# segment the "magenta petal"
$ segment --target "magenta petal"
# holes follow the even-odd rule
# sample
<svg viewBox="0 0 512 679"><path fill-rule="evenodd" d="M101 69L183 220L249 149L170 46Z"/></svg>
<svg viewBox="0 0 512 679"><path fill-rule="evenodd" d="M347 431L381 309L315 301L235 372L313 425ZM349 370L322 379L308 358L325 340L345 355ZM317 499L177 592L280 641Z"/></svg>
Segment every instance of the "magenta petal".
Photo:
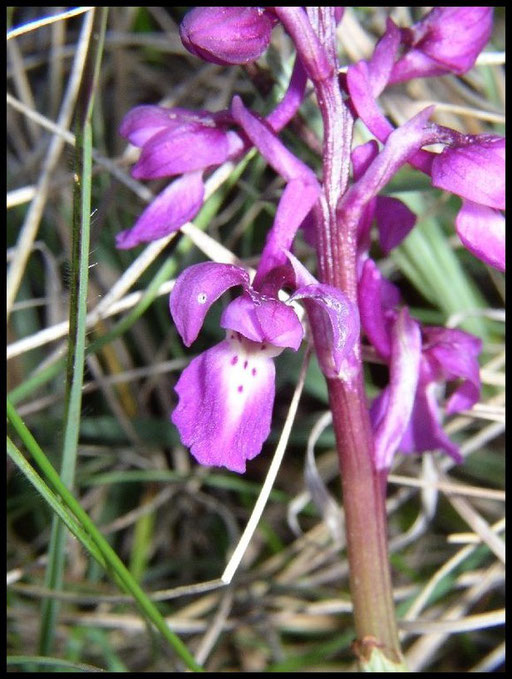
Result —
<svg viewBox="0 0 512 679"><path fill-rule="evenodd" d="M388 18L385 33L376 45L371 59L368 63L369 78L371 85L371 91L374 97L377 97L384 89L388 83L393 66L396 54L400 44L400 31L394 23L392 19Z"/></svg>
<svg viewBox="0 0 512 679"><path fill-rule="evenodd" d="M120 127L120 134L129 140L133 145L141 147L153 136L159 132L172 126L172 120L170 116L170 109L166 109L162 107L150 105L143 105L134 108L128 112L124 118Z"/></svg>
<svg viewBox="0 0 512 679"><path fill-rule="evenodd" d="M242 128L252 142L277 173L281 174L288 182L294 179L301 179L304 184L317 185L318 183L312 170L286 148L266 121L247 109L238 95L232 99L231 110L234 119Z"/></svg>
<svg viewBox="0 0 512 679"><path fill-rule="evenodd" d="M360 178L377 155L379 151L378 143L374 140L371 140L354 148L351 153L351 160L353 168L353 176L355 182Z"/></svg>
<svg viewBox="0 0 512 679"><path fill-rule="evenodd" d="M289 347L295 350L299 349L303 336L303 328L293 308L276 299L269 299L252 292L251 296L244 295L233 300L224 311L220 321L221 327L231 329L242 334L246 338L256 342L266 343L278 347Z"/></svg>
<svg viewBox="0 0 512 679"><path fill-rule="evenodd" d="M254 282L254 286L258 289L263 280L271 270L284 264L286 260L285 251L290 249L297 231L318 199L320 187L317 182L310 183L306 176L306 182L299 178L290 181L285 188L280 198L273 224L267 236L266 242L260 260Z"/></svg>
<svg viewBox="0 0 512 679"><path fill-rule="evenodd" d="M185 47L193 54L207 61L222 65L237 64L244 64L257 59L264 52L270 41L272 27L272 21L262 8L254 7L197 7L187 13L180 26L180 36Z"/></svg>
<svg viewBox="0 0 512 679"><path fill-rule="evenodd" d="M205 465L224 466L233 471L245 473L246 461L258 455L270 431L275 388L274 384L275 374L273 360L260 350L260 346L247 341L225 340L192 360L180 377L175 388L179 396L179 403L171 418L179 431L183 444L189 448L198 462Z"/></svg>
<svg viewBox="0 0 512 679"><path fill-rule="evenodd" d="M120 134L126 138L135 146L142 146L154 135L164 130L174 130L179 127L187 127L191 130L200 125L212 127L216 124L216 119L223 114L214 114L205 110L192 110L176 107L169 108L153 105L140 105L129 111L125 116L120 127Z"/></svg>
<svg viewBox="0 0 512 679"><path fill-rule="evenodd" d="M434 107L428 107L389 134L383 148L370 163L362 175L348 190L340 200L337 207L337 214L340 223L353 224L359 222L365 205L382 189L403 164L412 158L416 158L422 146L433 143L435 133L427 121Z"/></svg>
<svg viewBox="0 0 512 679"><path fill-rule="evenodd" d="M123 249L129 249L144 242L148 242L162 238L177 230L188 221L195 217L202 205L204 194L204 186L202 178L202 172L195 172L185 174L170 184L163 192L158 195L144 211L132 228L119 233L116 237L116 247Z"/></svg>
<svg viewBox="0 0 512 679"><path fill-rule="evenodd" d="M246 289L249 284L249 276L242 268L233 265L211 262L205 262L188 267L182 272L176 281L170 296L170 311L177 328L185 344L189 346L197 337L207 312L210 307L225 291L234 286L241 285Z"/></svg>
<svg viewBox="0 0 512 679"><path fill-rule="evenodd" d="M400 244L413 228L416 220L416 215L400 200L392 197L378 196L376 199L375 218L378 226L380 246L386 256L396 247Z"/></svg>
<svg viewBox="0 0 512 679"><path fill-rule="evenodd" d="M284 146L276 134L269 127L267 122L259 118L245 107L239 97L234 96L231 108L233 116L250 140L275 170L285 178L288 183L279 201L273 226L269 232L253 286L258 289L266 275L274 268L285 263L284 250L288 250L299 227L317 200L320 192L320 186L313 172Z"/></svg>
<svg viewBox="0 0 512 679"><path fill-rule="evenodd" d="M368 339L382 357L388 359L391 353L391 320L387 312L400 302L398 291L390 282L383 278L375 262L371 259L367 259L364 264L358 287L359 310L362 327Z"/></svg>
<svg viewBox="0 0 512 679"><path fill-rule="evenodd" d="M339 376L344 364L352 361L354 347L359 337L360 324L358 311L356 307L341 290L330 285L318 283L301 287L290 297L290 301L303 299L311 321L314 326L315 338L319 362L324 374L329 377L335 377Z"/></svg>
<svg viewBox="0 0 512 679"><path fill-rule="evenodd" d="M436 76L451 72L461 74L467 72L474 64L479 54L491 36L493 11L492 7L460 7L436 7L415 25L407 31L411 47L395 65L390 79L392 83L419 77Z"/></svg>
<svg viewBox="0 0 512 679"><path fill-rule="evenodd" d="M458 463L462 462L462 457L458 447L448 437L444 432L441 425L441 417L436 399L436 392L437 386L434 382L424 381L420 370L420 379L417 389L415 402L409 424L399 446L399 450L404 453L420 453L430 451L443 450L451 456Z"/></svg>
<svg viewBox="0 0 512 679"><path fill-rule="evenodd" d="M471 408L479 399L480 391L480 385L479 366L477 358L482 348L482 340L462 330L433 327L424 328L424 348L425 354L437 379L452 380L463 379L461 383L450 397L446 405L446 412L450 414Z"/></svg>
<svg viewBox="0 0 512 679"><path fill-rule="evenodd" d="M446 148L434 158L432 165L432 182L434 186L451 192L477 203L497 209L505 209L505 169L504 150L505 138L496 136L481 135L474 137L468 137L468 144Z"/></svg>
<svg viewBox="0 0 512 679"><path fill-rule="evenodd" d="M291 78L286 92L282 99L276 107L266 118L268 124L276 131L282 129L294 116L303 101L307 79L307 76L301 61L297 56Z"/></svg>
<svg viewBox="0 0 512 679"><path fill-rule="evenodd" d="M212 165L219 165L227 159L229 148L225 132L217 128L200 125L192 125L188 124L171 129L165 129L152 136L143 147L139 160L132 170L133 177L139 179L150 179L166 177L207 168Z"/></svg>
<svg viewBox="0 0 512 679"><path fill-rule="evenodd" d="M492 7L436 7L417 25L412 30L422 36L416 46L439 63L445 65L447 69L460 74L465 72L472 67L477 57L491 36L493 11Z"/></svg>
<svg viewBox="0 0 512 679"><path fill-rule="evenodd" d="M290 301L303 299L315 334L315 341L317 346L319 363L325 375L329 377L338 377L345 358L350 362L353 348L359 336L360 325L358 310L343 292L337 288L324 284L320 284L291 252L285 252L293 268L297 290L290 298Z"/></svg>
<svg viewBox="0 0 512 679"><path fill-rule="evenodd" d="M315 285L320 283L299 260L289 251L285 250L284 253L292 266L293 274L295 282L295 288L298 288L310 285Z"/></svg>
<svg viewBox="0 0 512 679"><path fill-rule="evenodd" d="M352 102L359 116L368 128L379 140L383 141L390 135L394 128L380 111L372 91L371 77L367 63L363 61L349 66L347 73L347 85Z"/></svg>
<svg viewBox="0 0 512 679"><path fill-rule="evenodd" d="M437 62L419 49L412 49L403 55L403 57L398 60L394 66L389 80L389 84L399 83L410 80L417 77L432 77L449 72L447 68Z"/></svg>
<svg viewBox="0 0 512 679"><path fill-rule="evenodd" d="M390 382L387 393L385 410L375 429L375 462L377 469L389 469L394 455L407 428L414 404L419 372L421 353L421 334L419 326L409 315L405 308L400 311L393 326L391 342L392 346L390 364Z"/></svg>
<svg viewBox="0 0 512 679"><path fill-rule="evenodd" d="M505 219L501 213L495 209L478 204L468 200L464 200L455 222L456 232L465 247L477 257L491 266L505 272Z"/></svg>

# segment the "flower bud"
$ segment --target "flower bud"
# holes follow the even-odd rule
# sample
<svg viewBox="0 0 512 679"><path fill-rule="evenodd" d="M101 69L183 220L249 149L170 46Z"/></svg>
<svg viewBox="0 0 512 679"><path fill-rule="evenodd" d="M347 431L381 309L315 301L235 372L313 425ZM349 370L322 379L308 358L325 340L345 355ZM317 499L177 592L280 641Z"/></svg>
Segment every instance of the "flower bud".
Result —
<svg viewBox="0 0 512 679"><path fill-rule="evenodd" d="M180 26L180 36L185 47L193 54L207 61L222 65L239 64L244 64L258 59L269 44L273 22L263 8L253 7L197 7L186 15Z"/></svg>

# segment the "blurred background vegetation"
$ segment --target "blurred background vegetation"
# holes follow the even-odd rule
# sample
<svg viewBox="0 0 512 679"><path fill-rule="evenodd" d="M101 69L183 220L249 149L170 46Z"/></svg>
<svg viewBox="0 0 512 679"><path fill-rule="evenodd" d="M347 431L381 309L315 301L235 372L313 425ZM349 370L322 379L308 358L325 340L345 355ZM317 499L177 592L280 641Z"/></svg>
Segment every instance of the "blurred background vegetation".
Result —
<svg viewBox="0 0 512 679"><path fill-rule="evenodd" d="M344 542L333 537L320 510L312 503L304 481L305 450L314 425L327 409L326 389L316 363L312 361L276 486L232 585L225 587L218 580L252 510L285 420L304 354L287 352L277 359L277 386L272 435L243 477L222 469L200 468L182 446L169 416L176 403L173 386L190 358L223 338L218 322L223 302L214 306L194 347L185 350L167 312L170 283L189 264L215 256L208 235L250 266L256 263L283 184L255 153L235 167L207 201L190 234L173 236L162 250L141 260L145 247L116 251L115 234L132 226L150 198L166 185L166 180L140 184L128 174L138 152L117 134L121 120L133 106L144 103L216 110L228 107L234 92L258 112L268 112L285 90L294 54L287 36L277 28L267 54L252 68L226 68L201 62L182 48L177 29L186 8L109 7L100 69L92 115L92 170L82 179L92 190L87 324L83 328L87 345L81 414L74 426L78 446L72 466L73 493L130 573L198 662L210 671L351 671L353 637ZM415 317L426 323L463 328L483 338L481 402L470 412L446 420L446 431L459 443L466 459L460 467L436 453L418 457L398 455L390 479L388 498L393 575L406 659L416 671L503 671L504 663L503 605L504 453L504 277L471 256L460 244L453 227L460 199L430 188L421 174L405 168L387 190L407 202L418 216L417 228L386 260L374 242L372 253L384 273L399 285ZM57 14L57 22L31 26L7 42L7 238L9 275L19 270L17 289L7 325L9 395L17 411L54 468L60 471L64 433L68 431L65 362L69 308L73 295L72 233L76 154L70 133L79 95L72 86L94 55L94 30L85 36L88 12L65 17L63 7L9 7L8 30ZM49 537L56 508L42 495L42 485L28 483L19 458L7 460L7 641L10 671L41 670L175 671L185 667L172 648L118 584L117 567L101 567L78 540L66 534L61 547ZM472 71L463 77L446 76L393 87L380 100L387 115L398 125L429 104L436 102L435 121L471 133L504 133L504 9L496 9L494 36ZM389 14L403 26L425 14L425 8L348 8L339 31L341 65L369 56ZM317 171L321 121L311 95L281 138ZM341 498L332 430L326 427L315 444L317 468L334 497ZM386 384L387 373L367 349L368 396ZM47 574L60 549L65 562L60 585L50 588ZM316 256L299 234L295 252L313 271ZM14 445L24 452L30 448L17 430L9 429ZM355 142L367 141L369 135L358 123ZM60 602L53 617L48 614L48 601ZM84 65L76 66L79 50L84 50Z"/></svg>

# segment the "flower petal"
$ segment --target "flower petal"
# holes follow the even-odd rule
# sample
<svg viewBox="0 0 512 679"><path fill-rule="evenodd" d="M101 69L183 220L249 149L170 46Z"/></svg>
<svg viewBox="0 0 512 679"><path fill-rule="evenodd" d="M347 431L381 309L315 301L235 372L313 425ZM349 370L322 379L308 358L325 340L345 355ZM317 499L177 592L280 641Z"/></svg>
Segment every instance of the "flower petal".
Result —
<svg viewBox="0 0 512 679"><path fill-rule="evenodd" d="M179 403L171 418L179 431L183 444L187 446L198 462L205 465L224 466L233 471L245 473L246 461L258 455L270 431L275 388L274 384L275 372L273 361L269 356L259 350L259 345L246 341L240 342L234 339L222 342L192 360L180 377L175 388L179 396Z"/></svg>
<svg viewBox="0 0 512 679"><path fill-rule="evenodd" d="M418 380L421 355L421 334L419 326L409 315L407 309L403 308L399 313L393 326L391 336L390 381L386 396L386 407L375 427L375 462L377 469L390 469L393 458L407 428L414 404Z"/></svg>
<svg viewBox="0 0 512 679"><path fill-rule="evenodd" d="M441 153L436 155L432 164L432 182L434 186L451 192L477 203L497 209L505 209L505 163L504 154L505 138L489 135L467 136L467 143L445 148Z"/></svg>
<svg viewBox="0 0 512 679"><path fill-rule="evenodd" d="M171 129L165 129L152 136L144 145L139 159L132 170L132 177L139 179L152 179L166 177L188 172L205 169L210 166L220 164L227 159L229 151L228 141L225 132L217 128L203 125L187 124Z"/></svg>
<svg viewBox="0 0 512 679"><path fill-rule="evenodd" d="M284 250L288 250L299 227L317 200L320 192L320 186L312 170L287 149L267 123L246 108L239 97L235 96L232 102L231 109L234 118L242 128L251 141L275 170L285 178L288 183L279 201L273 225L268 235L253 286L258 289L270 270L285 263Z"/></svg>
<svg viewBox="0 0 512 679"><path fill-rule="evenodd" d="M294 66L290 81L286 92L282 99L273 111L270 112L266 119L271 128L277 131L283 128L294 116L303 101L307 79L307 76L301 61L297 56Z"/></svg>
<svg viewBox="0 0 512 679"><path fill-rule="evenodd" d="M230 287L241 285L246 289L249 285L249 276L242 268L232 265L213 262L205 262L188 267L182 272L176 281L170 296L170 313L184 342L188 347L197 338L207 312L211 305Z"/></svg>
<svg viewBox="0 0 512 679"><path fill-rule="evenodd" d="M347 86L350 94L351 100L359 116L371 132L380 140L384 140L390 135L394 128L385 117L380 110L378 106L374 95L372 92L371 77L368 65L364 60L358 63L350 65L347 72Z"/></svg>
<svg viewBox="0 0 512 679"><path fill-rule="evenodd" d="M245 337L253 341L269 344L278 347L289 347L295 350L299 349L303 336L303 328L293 308L276 299L269 299L252 292L250 296L246 294L233 300L224 310L220 323L221 327L231 329L240 333Z"/></svg>
<svg viewBox="0 0 512 679"><path fill-rule="evenodd" d="M385 142L395 129L384 116L380 110L372 92L371 76L367 62L362 61L349 67L347 73L347 85L352 103L358 115L368 128L381 142ZM432 153L420 150L407 159L411 165L429 174L432 160ZM422 145L428 145L427 141Z"/></svg>
<svg viewBox="0 0 512 679"><path fill-rule="evenodd" d="M387 255L404 240L415 225L416 215L400 200L392 197L384 196L378 196L376 199L375 218L377 223L379 235L379 240L382 251Z"/></svg>
<svg viewBox="0 0 512 679"><path fill-rule="evenodd" d="M337 207L338 223L357 224L367 203L382 190L390 179L406 161L412 161L412 157L416 158L421 147L433 142L437 133L427 121L434 107L428 107L389 134L383 148L370 163L362 175L349 189L340 200Z"/></svg>
<svg viewBox="0 0 512 679"><path fill-rule="evenodd" d="M309 315L315 337L315 342L319 363L326 377L338 377L344 365L350 363L352 359L352 352L359 337L359 315L356 307L341 290L329 285L319 283L301 287L290 297L290 301L303 300Z"/></svg>
<svg viewBox="0 0 512 679"><path fill-rule="evenodd" d="M359 310L362 327L367 337L382 358L388 359L391 354L391 320L390 313L400 301L400 296L396 287L384 278L373 260L368 258L364 263L358 289Z"/></svg>
<svg viewBox="0 0 512 679"><path fill-rule="evenodd" d="M120 134L129 140L131 144L141 147L154 135L172 126L172 122L169 113L170 110L163 107L150 105L141 105L130 110L125 116L120 127Z"/></svg>
<svg viewBox="0 0 512 679"><path fill-rule="evenodd" d="M410 29L406 31L412 43L411 47L395 65L390 80L393 84L418 77L437 76L452 72L460 75L472 68L480 52L491 37L493 22L493 9L489 7L436 7Z"/></svg>
<svg viewBox="0 0 512 679"><path fill-rule="evenodd" d="M125 116L120 127L120 134L129 140L133 145L141 147L152 137L163 130L173 130L181 126L188 126L189 130L195 126L200 125L213 127L221 114L214 114L205 110L192 110L176 107L169 108L153 105L140 105L129 111Z"/></svg>
<svg viewBox="0 0 512 679"><path fill-rule="evenodd" d="M164 191L159 194L143 212L133 227L120 233L116 237L116 247L123 249L129 249L144 242L148 242L162 238L176 231L184 224L195 216L203 204L204 186L202 178L202 171L185 174L171 183Z"/></svg>
<svg viewBox="0 0 512 679"><path fill-rule="evenodd" d="M444 432L441 425L441 417L436 398L437 385L422 376L423 366L422 364L415 402L409 423L398 449L404 453L420 453L430 451L443 450L451 456L459 464L463 459L458 446L453 443Z"/></svg>
<svg viewBox="0 0 512 679"><path fill-rule="evenodd" d="M261 256L254 282L254 287L258 289L269 272L273 269L282 265L286 262L286 258L282 251L290 249L297 231L318 199L319 187L315 179L315 184L310 184L308 180L304 181L300 178L296 178L288 183L282 194L277 207L273 224L268 234Z"/></svg>
<svg viewBox="0 0 512 679"><path fill-rule="evenodd" d="M491 266L505 272L505 219L501 213L494 209L464 199L462 206L455 221L456 232L465 247L477 257Z"/></svg>
<svg viewBox="0 0 512 679"><path fill-rule="evenodd" d="M450 414L471 408L479 399L480 391L479 365L477 357L482 347L482 340L462 330L437 327L425 327L424 332L424 351L437 379L452 380L463 379L461 383L448 400L445 411Z"/></svg>
<svg viewBox="0 0 512 679"><path fill-rule="evenodd" d="M371 85L371 92L375 98L382 92L388 83L390 77L394 62L400 43L400 31L394 23L391 18L387 18L386 31L376 45L371 58L368 63L368 72Z"/></svg>

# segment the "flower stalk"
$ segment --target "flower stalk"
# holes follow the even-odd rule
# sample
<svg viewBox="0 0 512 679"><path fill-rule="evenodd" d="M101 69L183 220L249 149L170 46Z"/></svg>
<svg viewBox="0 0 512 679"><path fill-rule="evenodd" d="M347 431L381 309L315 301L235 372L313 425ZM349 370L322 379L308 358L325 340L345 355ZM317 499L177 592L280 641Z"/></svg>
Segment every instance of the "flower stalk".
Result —
<svg viewBox="0 0 512 679"><path fill-rule="evenodd" d="M353 647L362 667L367 666L375 652L380 655L399 667L402 660L394 609L387 543L387 525L384 493L386 480L385 475L376 469L373 460L373 437L364 388L360 346L357 339L348 369L342 380L338 377L326 378L341 473L351 591L357 640ZM324 126L323 149L323 175L322 192L316 212L317 251L320 282L340 288L352 302L357 303L357 263L356 259L357 221L343 219L343 215L337 212L338 203L347 188L352 138L352 119L348 108L343 102L337 75L334 8L307 8L313 24L317 23L329 56L334 61L331 75L324 77L312 78ZM313 330L315 344L320 341Z"/></svg>

